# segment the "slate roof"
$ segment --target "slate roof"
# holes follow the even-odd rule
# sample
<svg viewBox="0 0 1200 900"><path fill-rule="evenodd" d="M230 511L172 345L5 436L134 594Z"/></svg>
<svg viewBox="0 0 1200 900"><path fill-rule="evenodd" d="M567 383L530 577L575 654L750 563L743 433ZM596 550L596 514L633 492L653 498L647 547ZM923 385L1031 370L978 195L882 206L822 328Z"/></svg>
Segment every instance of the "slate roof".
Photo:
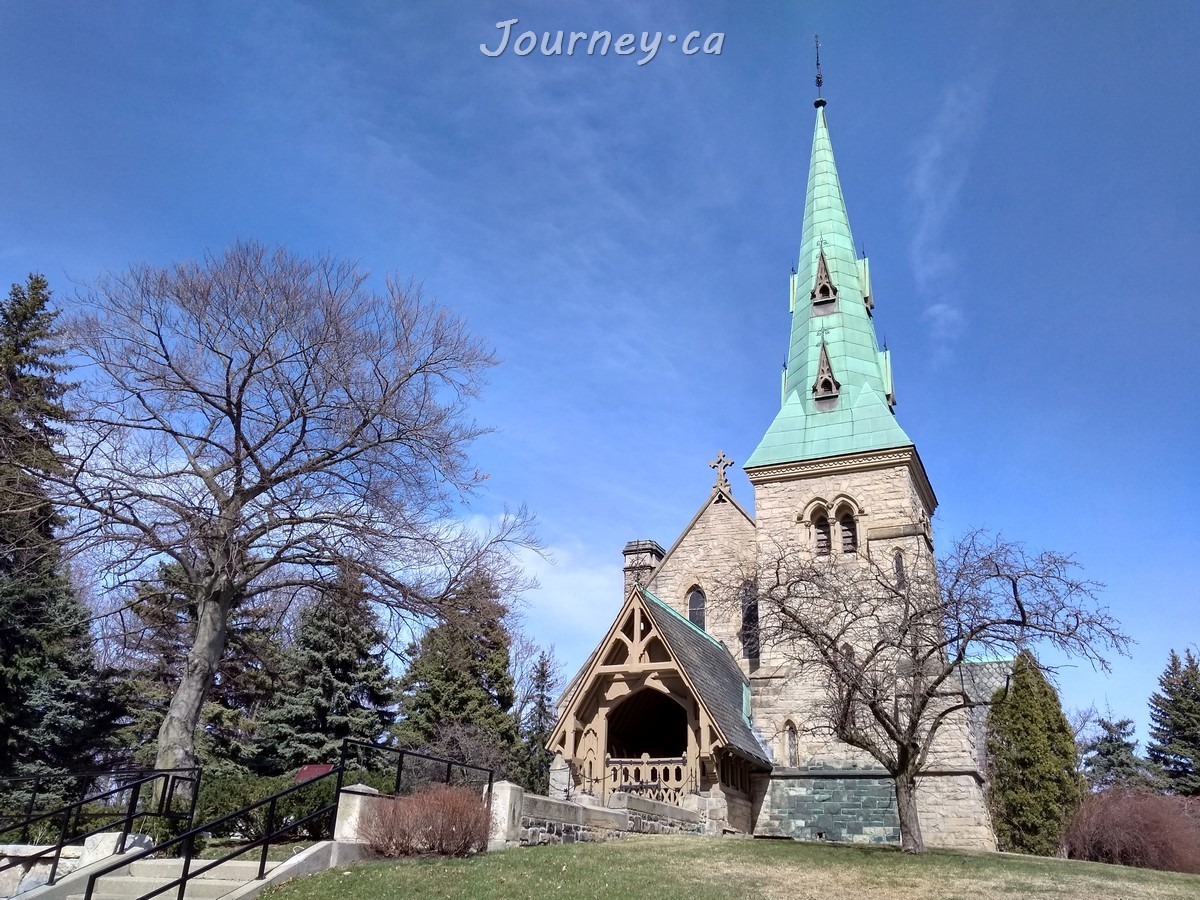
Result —
<svg viewBox="0 0 1200 900"><path fill-rule="evenodd" d="M700 700L714 720L730 747L745 757L771 768L770 757L753 733L744 711L749 682L725 646L643 587L644 607L651 617L658 632L699 695Z"/></svg>

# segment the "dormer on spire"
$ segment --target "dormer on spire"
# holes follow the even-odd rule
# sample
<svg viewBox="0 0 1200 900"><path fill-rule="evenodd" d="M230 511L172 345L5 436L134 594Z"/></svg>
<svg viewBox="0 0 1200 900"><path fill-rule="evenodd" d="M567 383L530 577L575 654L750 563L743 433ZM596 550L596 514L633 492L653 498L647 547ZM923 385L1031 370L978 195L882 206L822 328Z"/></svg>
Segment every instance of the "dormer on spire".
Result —
<svg viewBox="0 0 1200 900"><path fill-rule="evenodd" d="M864 303L869 314L872 313L874 306L870 280L869 263L865 253L858 260L859 278L860 286L863 297Z"/></svg>
<svg viewBox="0 0 1200 900"><path fill-rule="evenodd" d="M819 256L814 286L810 293L811 302L815 305L834 302L837 298L838 294L837 287L833 285L823 247Z"/></svg>
<svg viewBox="0 0 1200 900"><path fill-rule="evenodd" d="M825 342L821 341L817 376L811 390L815 401L836 399L841 386L833 374Z"/></svg>

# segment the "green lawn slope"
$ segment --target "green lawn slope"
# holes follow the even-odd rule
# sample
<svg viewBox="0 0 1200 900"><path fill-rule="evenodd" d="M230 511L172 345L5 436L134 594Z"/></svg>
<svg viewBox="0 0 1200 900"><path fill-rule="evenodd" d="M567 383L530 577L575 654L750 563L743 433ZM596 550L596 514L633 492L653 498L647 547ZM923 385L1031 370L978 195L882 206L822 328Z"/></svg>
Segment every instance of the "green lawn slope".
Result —
<svg viewBox="0 0 1200 900"><path fill-rule="evenodd" d="M983 900L994 897L1094 900L1105 898L1200 899L1200 877L1080 862L1011 855L935 852L913 857L888 848L752 840L638 836L608 843L516 849L464 859L364 863L300 879L269 892L270 900L403 900L410 897L431 900L538 898L558 900L719 900L762 898L769 900Z"/></svg>

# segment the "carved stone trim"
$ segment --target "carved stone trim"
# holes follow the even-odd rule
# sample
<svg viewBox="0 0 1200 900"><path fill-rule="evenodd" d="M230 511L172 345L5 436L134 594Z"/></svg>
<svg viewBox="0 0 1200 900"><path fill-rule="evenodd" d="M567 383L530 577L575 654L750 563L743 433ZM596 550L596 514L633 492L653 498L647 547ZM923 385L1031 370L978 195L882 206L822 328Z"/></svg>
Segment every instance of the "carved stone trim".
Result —
<svg viewBox="0 0 1200 900"><path fill-rule="evenodd" d="M919 523L907 523L909 524L880 526L870 528L868 536L869 540L896 538L914 536L923 536L927 533L925 527Z"/></svg>
<svg viewBox="0 0 1200 900"><path fill-rule="evenodd" d="M930 514L936 509L937 500L915 447L911 445L903 448L874 451L749 468L743 469L752 485L799 479L838 472L865 471L907 466L910 470L918 490Z"/></svg>

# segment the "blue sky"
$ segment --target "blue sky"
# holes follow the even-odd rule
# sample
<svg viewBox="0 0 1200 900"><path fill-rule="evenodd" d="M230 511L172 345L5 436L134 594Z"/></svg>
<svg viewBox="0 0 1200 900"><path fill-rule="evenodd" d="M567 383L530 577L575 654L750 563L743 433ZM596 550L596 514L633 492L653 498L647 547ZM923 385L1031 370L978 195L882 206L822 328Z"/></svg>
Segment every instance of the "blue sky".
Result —
<svg viewBox="0 0 1200 900"><path fill-rule="evenodd" d="M942 506L935 524L941 542L975 525L1076 555L1139 644L1108 678L1083 667L1062 672L1066 705L1107 707L1146 726L1145 702L1170 650L1197 643L1200 572L1196 331L1200 325L1200 124L1199 5L1192 3L944 3L746 2L110 3L4 2L0 9L0 281L43 271L62 300L100 272L194 257L241 237L356 258L381 278L395 272L464 314L503 358L475 415L497 430L477 444L478 463L492 478L470 512L486 517L524 501L535 512L556 564L535 563L543 587L528 597L528 628L574 670L620 605L621 548L628 539L651 538L669 546L708 493L717 449L744 462L775 414L788 330L787 279L798 249L812 117L812 33L821 32L830 128L854 233L871 257L877 329L893 352L900 422L917 444ZM677 41L640 67L634 56L484 56L508 18L521 30L725 34L720 54L683 55ZM751 488L737 471L734 492L748 506Z"/></svg>

